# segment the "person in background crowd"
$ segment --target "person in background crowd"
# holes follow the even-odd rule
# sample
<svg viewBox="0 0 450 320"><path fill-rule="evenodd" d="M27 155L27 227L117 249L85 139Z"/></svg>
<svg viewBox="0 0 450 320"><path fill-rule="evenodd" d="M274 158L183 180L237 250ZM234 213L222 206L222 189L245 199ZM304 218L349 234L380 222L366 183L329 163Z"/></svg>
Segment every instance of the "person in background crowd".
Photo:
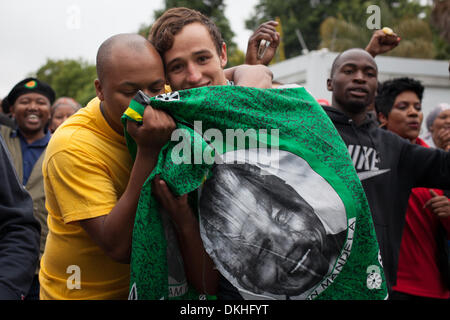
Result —
<svg viewBox="0 0 450 320"><path fill-rule="evenodd" d="M14 166L22 183L30 194L33 200L34 215L40 223L41 227L40 254L42 256L44 250L48 230L47 225L47 211L45 207L45 196L42 172L42 164L47 146L50 139L50 132L46 129L50 119L50 107L55 99L55 94L52 88L47 84L35 78L26 78L15 85L8 95L5 99L10 106L11 113L17 124L17 129L13 129L5 126L0 126L0 133L3 137L12 156ZM30 291L27 296L27 299L39 299L39 294L38 267Z"/></svg>
<svg viewBox="0 0 450 320"><path fill-rule="evenodd" d="M450 104L445 103L441 103L431 111L428 115L426 119L426 127L428 131L423 137L423 139L430 147L444 149L442 150L449 151L450 149Z"/></svg>
<svg viewBox="0 0 450 320"><path fill-rule="evenodd" d="M445 249L445 243L450 231L450 203L442 190L423 188L413 188L409 198L400 248L397 275L397 282L389 299L414 300L422 298L446 299L450 297L447 260L448 255ZM423 119L423 115L421 105L424 88L418 81L410 78L398 78L381 83L376 100L376 108L381 127L393 132L415 144L428 147L424 141L418 137Z"/></svg>
<svg viewBox="0 0 450 320"><path fill-rule="evenodd" d="M378 68L372 56L366 51L362 49L349 49L338 55L332 65L330 77L327 81L327 89L332 92L332 107L324 107L347 146L351 157L366 194L371 211L380 248L383 265L389 290L396 284L397 265L405 214L411 189L415 187L427 187L445 189L450 188L450 154L441 150L425 148L404 140L394 133L381 129L367 110L368 106L373 103L377 86Z"/></svg>
<svg viewBox="0 0 450 320"><path fill-rule="evenodd" d="M33 215L33 206L32 199L19 180L16 173L9 153L1 135L0 136L0 179L1 183L0 192L0 300L16 300L23 299L28 293L31 286L39 259L39 248L40 224Z"/></svg>
<svg viewBox="0 0 450 320"><path fill-rule="evenodd" d="M52 133L68 118L75 113L81 108L81 105L72 98L68 97L59 97L51 107L51 118L49 128Z"/></svg>
<svg viewBox="0 0 450 320"><path fill-rule="evenodd" d="M15 122L13 118L11 117L9 105L6 99L2 100L0 98L0 103L1 107L0 112L0 125L4 125L9 127L11 128L15 128Z"/></svg>

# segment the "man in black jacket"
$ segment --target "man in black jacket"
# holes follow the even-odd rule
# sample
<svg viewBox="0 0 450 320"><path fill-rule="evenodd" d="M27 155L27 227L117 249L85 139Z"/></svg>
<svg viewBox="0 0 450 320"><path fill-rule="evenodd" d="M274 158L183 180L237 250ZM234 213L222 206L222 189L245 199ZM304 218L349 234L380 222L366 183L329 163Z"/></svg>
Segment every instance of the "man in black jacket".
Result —
<svg viewBox="0 0 450 320"><path fill-rule="evenodd" d="M368 106L373 103L377 87L377 65L369 53L361 49L350 49L340 54L333 63L330 77L327 81L328 90L332 92L332 107L324 107L347 146L351 157L366 194L372 214L389 291L394 283L395 285L399 250L409 195L412 187L431 187L443 189L450 189L450 154L438 149L429 149L413 144L393 133L379 128L376 122L367 111Z"/></svg>
<svg viewBox="0 0 450 320"><path fill-rule="evenodd" d="M32 282L39 256L40 223L33 217L33 207L31 198L18 179L2 137L0 135L0 179L1 183L0 194L0 300L11 300L23 299L28 292Z"/></svg>

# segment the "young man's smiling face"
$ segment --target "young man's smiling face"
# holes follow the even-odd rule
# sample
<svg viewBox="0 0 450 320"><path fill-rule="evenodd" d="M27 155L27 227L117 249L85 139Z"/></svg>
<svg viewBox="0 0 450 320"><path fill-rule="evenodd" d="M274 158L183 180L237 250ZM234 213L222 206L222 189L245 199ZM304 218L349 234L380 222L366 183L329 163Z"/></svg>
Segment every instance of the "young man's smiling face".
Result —
<svg viewBox="0 0 450 320"><path fill-rule="evenodd" d="M167 77L171 87L174 90L180 90L206 86L223 85L227 83L223 70L227 62L226 46L223 42L220 53L218 52L210 34L205 26L198 22L194 22L183 27L181 31L175 35L172 48L165 52L163 57L166 68Z"/></svg>

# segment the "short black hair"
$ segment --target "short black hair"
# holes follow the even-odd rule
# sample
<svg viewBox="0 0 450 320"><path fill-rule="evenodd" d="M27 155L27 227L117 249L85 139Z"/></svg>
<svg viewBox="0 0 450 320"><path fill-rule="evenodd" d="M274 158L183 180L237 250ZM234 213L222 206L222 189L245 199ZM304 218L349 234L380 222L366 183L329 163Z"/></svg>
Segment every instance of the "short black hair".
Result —
<svg viewBox="0 0 450 320"><path fill-rule="evenodd" d="M330 74L330 78L333 78L337 68L338 68L339 63L342 56L343 55L349 52L354 51L359 51L366 54L372 58L373 60L373 57L365 50L361 48L351 48L339 53L333 61ZM374 60L374 62L377 70L378 67Z"/></svg>
<svg viewBox="0 0 450 320"><path fill-rule="evenodd" d="M394 102L397 96L403 92L407 91L411 91L415 93L421 102L423 97L424 87L420 81L415 80L411 78L403 77L385 81L378 88L377 94L375 98L375 108L377 113L381 113L387 118L390 112L393 107Z"/></svg>
<svg viewBox="0 0 450 320"><path fill-rule="evenodd" d="M333 78L337 67L337 63L342 55L344 53L342 52L340 53L339 53L333 61L330 74L330 78Z"/></svg>

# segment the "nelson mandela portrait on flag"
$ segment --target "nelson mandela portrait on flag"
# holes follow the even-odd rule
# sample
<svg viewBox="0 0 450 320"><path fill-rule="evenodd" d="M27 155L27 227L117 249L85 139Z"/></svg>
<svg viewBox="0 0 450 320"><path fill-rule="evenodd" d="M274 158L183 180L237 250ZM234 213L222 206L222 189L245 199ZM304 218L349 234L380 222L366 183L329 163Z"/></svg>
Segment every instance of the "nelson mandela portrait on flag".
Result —
<svg viewBox="0 0 450 320"><path fill-rule="evenodd" d="M278 169L266 164L271 161L253 161L256 157L249 156L252 150L233 151L235 157L225 157L239 162L218 164L212 170L213 175L202 188L199 205L202 236L206 249L213 259L218 269L227 280L236 287L244 298L290 299L302 299L331 273L346 240L347 232L347 219L343 203L337 194L325 179L312 170L306 161L292 153L280 150Z"/></svg>

